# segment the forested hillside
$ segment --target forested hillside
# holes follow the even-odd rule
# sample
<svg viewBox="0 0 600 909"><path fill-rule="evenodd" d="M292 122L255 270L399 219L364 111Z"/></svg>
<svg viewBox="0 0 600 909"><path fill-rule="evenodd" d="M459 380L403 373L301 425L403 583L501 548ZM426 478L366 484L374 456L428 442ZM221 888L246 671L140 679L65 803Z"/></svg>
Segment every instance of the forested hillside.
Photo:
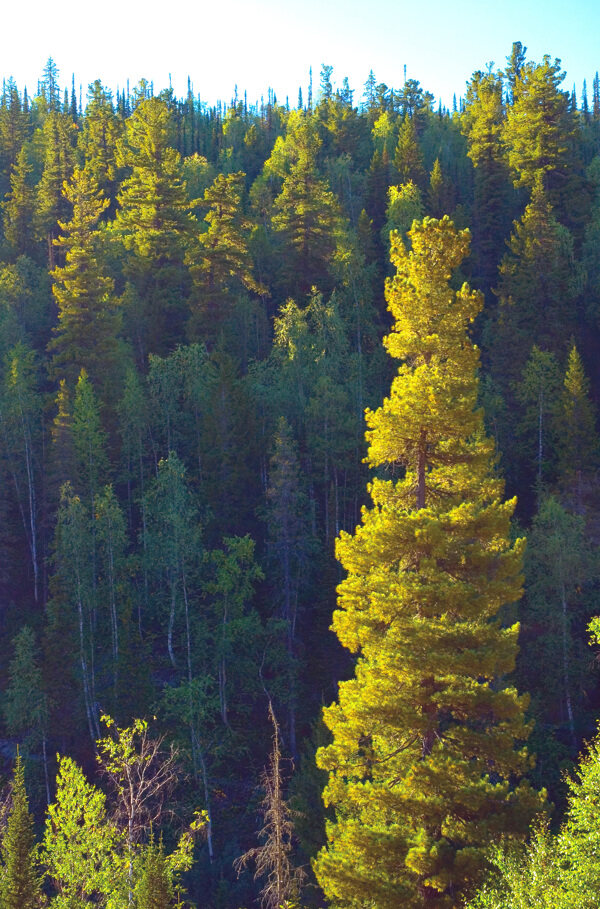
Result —
<svg viewBox="0 0 600 909"><path fill-rule="evenodd" d="M570 788L564 776L596 729L600 708L598 667L586 626L600 611L600 443L596 411L600 395L600 80L590 73L591 94L564 91L560 60L531 61L516 42L503 68L477 71L450 112L413 79L393 89L371 74L357 91L323 64L319 82L293 105L275 99L208 106L190 89L185 99L145 82L115 96L97 80L82 99L49 59L34 98L7 77L0 106L0 771L14 793L2 806L4 881L18 843L41 842L45 897L55 906L194 906L217 909L256 905L272 856L250 851L272 840L273 815L284 825L287 889L269 891L269 908L294 895L302 906L336 906L398 906L384 871L376 890L338 892L324 822L344 813L343 785L332 782L339 755L351 749L336 708L321 711L352 688L357 652L376 663L394 619L385 612L364 618L354 598L361 573L361 540L387 546L367 503L396 508L400 492L431 512L437 540L455 534L459 505L472 503L472 521L456 545L470 551L472 533L484 540L471 577L443 553L443 578L465 580L465 612L488 595L486 648L497 648L488 712L512 703L510 738L530 749L509 760L500 731L481 760L492 780L486 799L495 800L501 774L511 779L514 816L500 832L523 832L548 795L559 825ZM447 411L438 411L413 478L408 465L414 452L402 434L429 385L403 400L399 377L429 366L439 344L457 371L434 379L447 397ZM411 624L394 630L403 689L422 713L422 686L454 658L456 639L432 632L420 638ZM423 241L438 283L422 285L412 324L399 305ZM457 907L465 895L446 881L435 897L414 859L419 884L405 906ZM448 287L465 308L459 329L436 323ZM501 592L490 587L487 557L512 564ZM426 544L409 570L441 584ZM150 766L149 796L139 780L138 801L124 797L125 783ZM375 847L337 832L338 857ZM359 761L378 761L364 735L352 744ZM463 710L468 697L458 683L448 713ZM2 884L0 907L24 906ZM424 759L435 747L419 726ZM341 608L331 631L338 584ZM438 228L453 240L431 240Z"/></svg>

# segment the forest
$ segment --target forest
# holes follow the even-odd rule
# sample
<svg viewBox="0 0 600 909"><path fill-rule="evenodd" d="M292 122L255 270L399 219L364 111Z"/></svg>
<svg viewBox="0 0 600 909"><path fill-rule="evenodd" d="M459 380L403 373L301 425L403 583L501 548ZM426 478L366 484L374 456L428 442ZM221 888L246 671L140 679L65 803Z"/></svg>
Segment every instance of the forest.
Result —
<svg viewBox="0 0 600 909"><path fill-rule="evenodd" d="M147 81L113 94L99 79L82 95L48 59L34 96L6 77L0 108L0 908L215 909L427 909L597 906L600 900L600 739L600 485L600 82L597 71L580 92L565 90L560 59L529 60L526 47L515 41L502 68L483 67L449 111L413 78L397 89L378 82L372 70L358 92L326 65L295 102L239 97L210 106L189 86L184 99Z"/></svg>

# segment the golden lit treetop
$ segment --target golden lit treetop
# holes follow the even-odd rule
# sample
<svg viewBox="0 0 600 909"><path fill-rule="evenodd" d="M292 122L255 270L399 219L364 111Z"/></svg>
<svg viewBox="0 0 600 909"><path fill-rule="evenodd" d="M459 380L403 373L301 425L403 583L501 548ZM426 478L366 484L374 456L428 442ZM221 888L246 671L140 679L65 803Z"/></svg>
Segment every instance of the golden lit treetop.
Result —
<svg viewBox="0 0 600 909"><path fill-rule="evenodd" d="M409 235L411 249L407 252L398 234L392 234L391 258L398 271L386 284L386 300L396 322L383 342L391 356L403 361L393 381L390 394L377 411L367 411L368 462L373 466L398 465L406 470L406 491L416 490L420 508L428 502L427 490L435 487L438 497L443 486L447 495L453 488L458 495L465 495L461 465L468 464L469 485L487 483L491 496L501 495L501 486L495 480L490 487L489 461L493 454L493 444L484 437L482 411L477 407L479 351L468 336L468 328L482 308L484 297L464 284L458 291L449 286L450 277L469 251L469 230L458 231L446 215L442 220L430 218L414 223Z"/></svg>

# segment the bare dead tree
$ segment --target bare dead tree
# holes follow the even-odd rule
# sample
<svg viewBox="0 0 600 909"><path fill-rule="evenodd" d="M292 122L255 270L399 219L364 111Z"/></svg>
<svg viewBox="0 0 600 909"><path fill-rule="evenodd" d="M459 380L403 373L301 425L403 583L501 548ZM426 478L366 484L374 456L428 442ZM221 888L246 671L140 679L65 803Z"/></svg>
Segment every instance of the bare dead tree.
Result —
<svg viewBox="0 0 600 909"><path fill-rule="evenodd" d="M111 717L103 716L102 720L107 728L108 736L97 741L100 770L107 780L114 797L115 819L126 831L129 846L139 842L144 832L159 827L166 801L173 791L178 778L177 753L173 746L164 748L165 736L154 737L149 733L147 721L136 719L130 727L120 729Z"/></svg>
<svg viewBox="0 0 600 909"><path fill-rule="evenodd" d="M238 876L251 860L255 863L255 880L264 878L264 884L260 892L262 909L287 909L298 896L306 874L302 869L293 867L290 858L292 848L293 830L292 813L283 796L283 784L281 766L282 760L279 728L270 699L269 701L269 714L274 730L268 767L264 770L261 780L265 793L262 805L263 826L257 834L262 844L249 850L233 863Z"/></svg>
<svg viewBox="0 0 600 909"><path fill-rule="evenodd" d="M164 748L165 736L159 736L155 738L149 733L147 721L136 719L130 727L119 728L111 717L103 716L101 720L107 728L108 735L97 742L98 753L97 757L101 772L107 780L114 799L114 819L119 826L126 831L127 847L129 854L129 877L132 882L134 849L147 831L159 828L166 801L172 792L178 779L177 753L172 744L168 749ZM133 898L132 885L130 884L129 903Z"/></svg>

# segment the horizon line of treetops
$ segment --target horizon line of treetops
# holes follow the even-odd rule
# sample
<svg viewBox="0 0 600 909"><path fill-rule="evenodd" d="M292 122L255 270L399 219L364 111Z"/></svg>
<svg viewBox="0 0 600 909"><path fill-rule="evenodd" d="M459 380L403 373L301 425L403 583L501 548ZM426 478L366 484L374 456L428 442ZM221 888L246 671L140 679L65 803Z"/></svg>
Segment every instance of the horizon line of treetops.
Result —
<svg viewBox="0 0 600 909"><path fill-rule="evenodd" d="M202 100L201 93L195 92L192 78L188 74L186 96L178 99L173 90L169 72L169 86L159 90L156 96L193 107L198 113L208 113L219 118L227 116L228 110L242 111L255 116L263 115L268 107L282 106L287 112L293 109L287 94L284 103L279 105L276 91L272 86L268 86L266 95L249 103L246 89L240 98L236 82L232 97L227 101L218 98L213 103ZM84 116L83 83L76 84L75 73L71 73L71 88L59 88L58 81L60 71L55 60L49 56L37 85L36 98L45 98L47 93L59 100L62 95L62 112L71 114L74 120ZM405 63L402 89L396 89L376 80L372 67L364 84L360 103L355 105L359 111L368 112L376 98L380 105L385 98L389 111L406 114L406 98L421 85L419 80L407 77L407 68ZM142 77L132 91L129 78L122 89L117 82L114 94L116 110L123 117L131 113L138 97L155 97L154 81ZM356 90L350 87L348 76L343 76L341 87L335 87L332 79L334 66L322 63L317 98L325 99L334 97L343 103L354 105ZM588 80L584 77L579 99L575 81L570 92L570 110L580 110L586 117L600 108L600 77L597 69L592 80L592 100L588 94ZM295 109L307 112L313 109L315 102L313 69L311 64L305 100L302 86L299 86ZM463 113L465 108L465 96L453 92L452 108L448 108L438 99L437 113L442 116L452 113ZM16 81L11 77L3 77L2 98L0 104L4 105L14 90L19 90ZM423 94L430 108L434 108L435 96L426 89ZM26 111L30 102L29 93L25 84L21 96ZM492 71L494 63L486 63L488 76ZM101 80L95 80L87 86L89 91ZM113 90L103 85L104 90L112 97ZM560 81L564 81L568 72L563 69ZM514 45L522 47L524 54L527 49L518 41ZM559 66L562 60L555 57L555 61Z"/></svg>

